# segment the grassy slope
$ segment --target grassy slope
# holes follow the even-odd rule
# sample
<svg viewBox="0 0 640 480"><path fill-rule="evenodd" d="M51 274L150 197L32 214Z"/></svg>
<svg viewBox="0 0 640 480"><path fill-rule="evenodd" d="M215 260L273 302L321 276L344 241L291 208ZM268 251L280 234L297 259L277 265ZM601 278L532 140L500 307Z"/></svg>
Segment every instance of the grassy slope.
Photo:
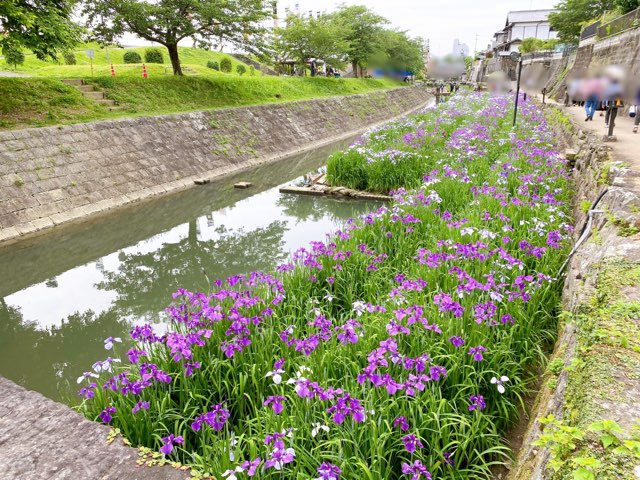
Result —
<svg viewBox="0 0 640 480"><path fill-rule="evenodd" d="M85 46L75 51L77 65L65 65L62 57L59 63L51 61L46 62L39 60L33 55L27 53L24 65L20 66L15 71L12 65L7 65L4 59L0 59L0 70L11 71L37 76L71 78L87 78L91 76L90 62L85 53ZM181 63L188 69L187 73L195 73L211 77L220 77L235 76L235 69L239 62L229 55L223 53L187 47L179 47ZM95 56L93 63L93 71L95 76L111 76L110 64L114 64L117 76L141 77L142 68L141 64L135 64L125 65L123 59L124 53L128 51L138 51L144 62L144 53L147 47L121 49L123 48L109 48L110 65L107 61L105 50L93 45L87 45L86 48L94 48ZM159 47L164 59L164 64L147 64L148 71L151 76L165 75L170 76L172 73L166 48ZM219 62L226 57L231 59L234 73L226 74L207 68L206 63L211 60ZM255 73L260 76L260 71Z"/></svg>
<svg viewBox="0 0 640 480"><path fill-rule="evenodd" d="M292 101L320 97L364 93L375 90L397 86L394 82L386 80L370 80L313 78L220 76L216 77L190 76L179 78L171 76L152 76L147 79L120 76L115 78L107 77L95 78L94 83L105 90L108 97L118 101L126 108L119 112L110 112L96 103L83 97L77 89L64 85L59 79L25 78L0 78L0 129L5 129L73 123L135 115L152 115L248 105Z"/></svg>
<svg viewBox="0 0 640 480"><path fill-rule="evenodd" d="M66 85L58 80L50 79L24 79L0 78L0 129L46 126L59 123L80 122L103 116L108 111L96 103L83 97L78 89Z"/></svg>

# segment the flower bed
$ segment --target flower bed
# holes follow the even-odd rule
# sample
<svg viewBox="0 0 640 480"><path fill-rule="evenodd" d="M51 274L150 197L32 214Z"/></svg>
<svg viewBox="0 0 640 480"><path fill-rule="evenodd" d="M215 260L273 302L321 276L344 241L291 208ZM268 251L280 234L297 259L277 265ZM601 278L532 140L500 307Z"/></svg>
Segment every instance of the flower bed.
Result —
<svg viewBox="0 0 640 480"><path fill-rule="evenodd" d="M167 333L160 335L150 326L135 327L131 333L134 345L120 363L110 359L97 363L82 390L84 415L115 426L135 445L145 445L216 478L363 479L489 478L491 464L504 463L510 452L501 439L517 416L533 365L544 357L544 347L553 341L557 323L555 313L562 285L554 279L565 259L570 229L567 213L570 193L565 164L551 144L551 134L538 107L524 103L519 129L512 130L504 118L510 106L508 99L468 93L454 97L447 104L371 133L345 155L354 158L376 151L378 160L367 161L364 170L392 171L388 163L401 141L412 162L402 180L411 185L420 171L418 189L397 191L392 205L347 223L342 230L298 252L274 274L254 273L216 282L209 294L179 290L168 311L174 320ZM335 179L343 175L339 162L331 167ZM115 339L108 339L107 347L123 348Z"/></svg>

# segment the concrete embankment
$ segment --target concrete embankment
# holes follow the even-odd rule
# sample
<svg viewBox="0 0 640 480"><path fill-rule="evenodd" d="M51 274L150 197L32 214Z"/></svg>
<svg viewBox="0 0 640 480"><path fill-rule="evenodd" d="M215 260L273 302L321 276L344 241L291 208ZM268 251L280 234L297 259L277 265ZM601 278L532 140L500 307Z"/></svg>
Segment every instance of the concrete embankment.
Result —
<svg viewBox="0 0 640 480"><path fill-rule="evenodd" d="M145 117L47 128L0 132L0 243L14 241L22 236L161 194L193 186L195 180L208 179L274 160L356 134L375 124L409 113L426 105L431 98L427 90L419 87L407 87L366 94L298 102L155 117Z"/></svg>
<svg viewBox="0 0 640 480"><path fill-rule="evenodd" d="M568 266L562 307L560 336L545 375L517 463L509 480L552 480L572 478L640 479L640 461L634 441L640 410L640 274L640 157L629 157L599 142L601 135L581 130L576 124L558 119L557 128L560 141L575 149L573 176L575 188L576 243L582 240Z"/></svg>
<svg viewBox="0 0 640 480"><path fill-rule="evenodd" d="M108 480L186 480L191 478L190 472L169 467L139 465L146 460L142 453L123 444L122 438L109 438L109 427L88 420L68 407L50 400L35 392L28 391L0 376L0 477L9 480L95 479Z"/></svg>

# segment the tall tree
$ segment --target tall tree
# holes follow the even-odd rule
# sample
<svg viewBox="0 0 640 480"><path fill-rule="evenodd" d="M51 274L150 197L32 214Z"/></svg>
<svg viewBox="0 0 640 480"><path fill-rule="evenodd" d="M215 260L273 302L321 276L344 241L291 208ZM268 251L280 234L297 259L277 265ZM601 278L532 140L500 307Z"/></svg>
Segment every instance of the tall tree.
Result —
<svg viewBox="0 0 640 480"><path fill-rule="evenodd" d="M616 8L616 0L562 0L556 7L557 11L550 14L549 19L552 28L558 32L558 39L564 43L574 44L578 42L583 25L591 20L595 20L605 12Z"/></svg>
<svg viewBox="0 0 640 480"><path fill-rule="evenodd" d="M262 51L264 29L261 22L271 15L262 0L158 0L151 2L147 0L85 0L83 13L87 16L88 22L97 38L110 43L128 31L146 40L159 43L167 48L175 76L182 74L177 43L186 38L192 38L203 47L225 42L254 53Z"/></svg>
<svg viewBox="0 0 640 480"><path fill-rule="evenodd" d="M412 38L408 36L406 32L398 30L384 30L382 33L381 48L372 62L378 67L395 72L409 72L416 75L424 69L424 40L420 38Z"/></svg>
<svg viewBox="0 0 640 480"><path fill-rule="evenodd" d="M334 15L336 19L344 24L346 33L345 40L350 44L346 51L347 56L352 65L355 76L358 77L360 72L368 63L380 47L381 36L382 30L384 25L389 23L387 19L377 14L364 6L349 6L341 5Z"/></svg>
<svg viewBox="0 0 640 480"><path fill-rule="evenodd" d="M274 47L278 55L283 59L292 60L301 65L312 59L320 59L333 66L340 67L344 65L349 44L345 39L346 29L343 23L336 21L332 15L320 15L319 17L291 15L287 19L287 26L276 31L276 36Z"/></svg>
<svg viewBox="0 0 640 480"><path fill-rule="evenodd" d="M0 50L4 54L25 48L31 50L39 59L44 60L48 58L55 59L57 51L66 50L73 47L79 40L81 31L79 27L72 22L71 17L76 1L64 0L0 0Z"/></svg>

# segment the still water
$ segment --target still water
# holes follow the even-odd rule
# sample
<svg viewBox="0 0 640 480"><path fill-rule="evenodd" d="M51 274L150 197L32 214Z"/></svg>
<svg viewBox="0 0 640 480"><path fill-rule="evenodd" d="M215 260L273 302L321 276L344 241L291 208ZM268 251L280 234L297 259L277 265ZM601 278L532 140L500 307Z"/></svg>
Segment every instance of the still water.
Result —
<svg viewBox="0 0 640 480"><path fill-rule="evenodd" d="M208 290L208 281L250 271L270 269L284 261L291 252L313 240L322 240L348 218L376 208L376 204L280 194L277 186L290 182L323 165L328 155L346 144L340 143L313 152L254 169L210 184L146 203L91 222L57 230L38 238L0 249L0 375L54 399L74 403L75 379L96 361L105 358L104 339L110 336L125 337L132 325L145 322L164 323L164 309L171 301L171 294L179 288ZM254 182L249 190L235 190L232 184L241 180Z"/></svg>

